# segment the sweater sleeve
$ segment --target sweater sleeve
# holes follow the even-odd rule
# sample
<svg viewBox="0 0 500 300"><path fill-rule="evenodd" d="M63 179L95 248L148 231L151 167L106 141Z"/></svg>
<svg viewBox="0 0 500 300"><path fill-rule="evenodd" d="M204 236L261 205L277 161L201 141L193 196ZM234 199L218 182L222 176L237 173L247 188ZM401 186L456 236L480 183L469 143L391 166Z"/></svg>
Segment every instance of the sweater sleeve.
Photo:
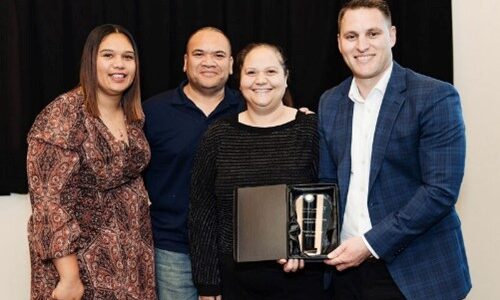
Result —
<svg viewBox="0 0 500 300"><path fill-rule="evenodd" d="M193 280L201 296L213 296L221 294L219 261L218 252L218 244L219 228L216 198L214 189L217 170L216 165L218 137L215 125L206 132L195 157L192 174L189 218L188 222L190 243L190 253L192 261Z"/></svg>

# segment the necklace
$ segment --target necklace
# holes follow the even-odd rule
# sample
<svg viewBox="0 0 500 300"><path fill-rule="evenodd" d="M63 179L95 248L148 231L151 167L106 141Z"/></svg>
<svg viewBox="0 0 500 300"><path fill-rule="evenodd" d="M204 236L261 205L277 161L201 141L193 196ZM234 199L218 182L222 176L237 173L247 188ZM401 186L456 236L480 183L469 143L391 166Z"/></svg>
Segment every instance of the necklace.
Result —
<svg viewBox="0 0 500 300"><path fill-rule="evenodd" d="M119 128L118 129L119 137L120 139L124 139L124 135L123 131Z"/></svg>

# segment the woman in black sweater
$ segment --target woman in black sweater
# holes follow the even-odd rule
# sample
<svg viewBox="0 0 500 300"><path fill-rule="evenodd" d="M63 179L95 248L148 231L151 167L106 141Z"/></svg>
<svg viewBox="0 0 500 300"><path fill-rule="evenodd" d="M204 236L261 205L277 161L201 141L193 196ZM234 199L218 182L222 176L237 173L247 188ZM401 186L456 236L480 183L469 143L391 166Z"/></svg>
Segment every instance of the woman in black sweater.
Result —
<svg viewBox="0 0 500 300"><path fill-rule="evenodd" d="M189 220L190 241L194 282L202 299L240 299L324 299L322 264L312 264L303 269L303 261L293 260L281 260L282 266L275 262L235 263L232 258L233 226L233 195L235 187L278 184L310 183L315 181L317 176L318 147L317 118L312 114L307 115L283 104L282 100L287 86L288 71L282 52L275 46L267 44L251 44L240 52L237 59L240 81L240 89L247 103L247 109L236 116L215 122L206 133L198 151L193 167L191 201Z"/></svg>

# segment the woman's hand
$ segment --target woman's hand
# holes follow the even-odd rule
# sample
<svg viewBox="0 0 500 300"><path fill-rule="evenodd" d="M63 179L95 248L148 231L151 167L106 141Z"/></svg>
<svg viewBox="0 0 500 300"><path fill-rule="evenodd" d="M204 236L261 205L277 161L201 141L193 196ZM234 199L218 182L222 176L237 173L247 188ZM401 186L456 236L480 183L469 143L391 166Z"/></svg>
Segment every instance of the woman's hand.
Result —
<svg viewBox="0 0 500 300"><path fill-rule="evenodd" d="M222 300L222 299L221 295L216 295L218 296L199 296L198 299L201 300Z"/></svg>
<svg viewBox="0 0 500 300"><path fill-rule="evenodd" d="M296 272L296 271L304 268L304 260L302 259L279 259L278 262L279 264L283 265L283 271L288 273L289 272Z"/></svg>
<svg viewBox="0 0 500 300"><path fill-rule="evenodd" d="M75 254L70 254L70 255L55 259L52 260L59 274L59 281L56 286L52 293L51 298L55 300L79 300L82 298L84 291L84 287L79 275L79 269L78 262L77 258Z"/></svg>
<svg viewBox="0 0 500 300"><path fill-rule="evenodd" d="M84 287L80 279L72 280L61 278L56 287L52 293L52 299L57 300L79 300L82 298L84 291Z"/></svg>

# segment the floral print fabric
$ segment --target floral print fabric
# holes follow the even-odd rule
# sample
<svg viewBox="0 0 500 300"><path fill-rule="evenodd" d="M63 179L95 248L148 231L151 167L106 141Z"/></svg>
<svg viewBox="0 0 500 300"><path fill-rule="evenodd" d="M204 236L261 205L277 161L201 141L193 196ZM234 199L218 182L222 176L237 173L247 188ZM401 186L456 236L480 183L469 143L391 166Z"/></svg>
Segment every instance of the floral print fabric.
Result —
<svg viewBox="0 0 500 300"><path fill-rule="evenodd" d="M140 173L150 160L149 147L142 131L142 122L131 122L127 124L129 144L116 140L101 120L88 115L84 108L82 91L77 88L57 98L42 111L35 121L28 136L27 170L32 211L28 226L32 270L31 299L48 299L59 279L52 260L73 253L77 255L81 278L85 288L83 299L155 299L153 247L147 194Z"/></svg>

